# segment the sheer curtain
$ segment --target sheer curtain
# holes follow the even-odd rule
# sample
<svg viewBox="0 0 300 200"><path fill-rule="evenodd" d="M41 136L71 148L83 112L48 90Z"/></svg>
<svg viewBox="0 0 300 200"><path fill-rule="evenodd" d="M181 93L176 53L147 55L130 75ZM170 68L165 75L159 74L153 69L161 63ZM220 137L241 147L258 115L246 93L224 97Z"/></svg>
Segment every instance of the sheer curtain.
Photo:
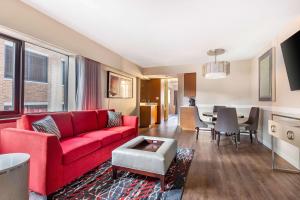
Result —
<svg viewBox="0 0 300 200"><path fill-rule="evenodd" d="M100 63L87 58L81 56L77 56L76 59L76 98L75 96L76 106L77 110L90 110L94 109L101 108L101 65Z"/></svg>

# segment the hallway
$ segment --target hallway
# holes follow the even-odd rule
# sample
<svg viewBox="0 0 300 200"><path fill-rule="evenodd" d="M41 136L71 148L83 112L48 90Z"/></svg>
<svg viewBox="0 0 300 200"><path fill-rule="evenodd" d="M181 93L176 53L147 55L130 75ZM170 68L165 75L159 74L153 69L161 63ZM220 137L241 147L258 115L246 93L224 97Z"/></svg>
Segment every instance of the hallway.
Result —
<svg viewBox="0 0 300 200"><path fill-rule="evenodd" d="M238 151L235 150L229 138L221 137L220 149L218 149L215 143L210 141L210 132L201 132L198 141L196 141L194 132L186 131L181 131L180 127L177 127L177 116L172 116L168 121L152 128L146 128L140 129L140 135L147 135L176 138L180 147L192 148L195 149L195 154L188 176L183 197L184 200L213 199L261 199L265 200L270 199L299 199L300 183L300 175L275 172L271 171L271 153L267 148L260 144L250 144L250 138L246 135L241 136L241 143ZM279 158L277 160L280 165L286 167L292 167L285 161Z"/></svg>

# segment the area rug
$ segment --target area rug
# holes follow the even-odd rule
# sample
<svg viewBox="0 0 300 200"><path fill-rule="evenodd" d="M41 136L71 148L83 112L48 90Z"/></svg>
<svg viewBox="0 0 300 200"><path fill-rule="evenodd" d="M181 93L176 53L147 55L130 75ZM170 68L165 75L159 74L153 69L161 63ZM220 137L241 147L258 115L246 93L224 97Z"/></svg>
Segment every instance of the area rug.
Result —
<svg viewBox="0 0 300 200"><path fill-rule="evenodd" d="M159 179L142 176L127 172L118 172L118 178L114 180L112 178L112 173L111 162L110 160L100 165L100 166L89 172L73 182L57 192L53 195L51 195L50 199L57 200L67 200L65 199L74 200L115 200L157 200L161 199L166 200L179 200L181 199L188 171L193 158L194 149L180 148L177 151L177 162L172 162L166 176L166 189L163 193L160 189L160 183Z"/></svg>

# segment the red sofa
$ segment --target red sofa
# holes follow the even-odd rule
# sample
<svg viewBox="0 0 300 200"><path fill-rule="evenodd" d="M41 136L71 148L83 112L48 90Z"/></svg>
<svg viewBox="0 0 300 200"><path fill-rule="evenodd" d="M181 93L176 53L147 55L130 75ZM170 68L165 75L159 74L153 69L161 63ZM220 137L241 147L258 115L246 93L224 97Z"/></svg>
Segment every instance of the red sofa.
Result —
<svg viewBox="0 0 300 200"><path fill-rule="evenodd" d="M52 113L30 114L23 115L17 123L17 128L6 128L1 131L0 147L1 153L23 152L31 154L30 165L30 180L29 185L31 190L43 195L49 195L57 190L110 158L112 150L138 135L138 118L135 116L123 116L123 122L122 126L110 128L106 128L108 117L107 110L97 110L95 111L81 111L57 113ZM52 116L58 127L62 136L60 140L54 135L34 132L31 123L43 118L48 115Z"/></svg>

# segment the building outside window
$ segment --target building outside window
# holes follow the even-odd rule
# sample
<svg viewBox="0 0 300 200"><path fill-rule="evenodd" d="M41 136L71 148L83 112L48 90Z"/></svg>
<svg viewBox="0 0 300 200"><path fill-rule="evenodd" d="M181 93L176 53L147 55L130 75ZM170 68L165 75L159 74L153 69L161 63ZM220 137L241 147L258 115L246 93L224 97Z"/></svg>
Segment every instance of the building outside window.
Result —
<svg viewBox="0 0 300 200"><path fill-rule="evenodd" d="M67 90L68 56L54 51L31 44L25 42L24 73L24 113L54 111L64 111L67 107ZM13 42L0 38L0 112L14 110L14 94L15 88L14 84L15 66L15 45Z"/></svg>
<svg viewBox="0 0 300 200"><path fill-rule="evenodd" d="M1 37L0 38L0 109L1 115L3 111L10 112L14 112L15 110L15 88L16 90L15 83L15 75L16 61L17 43L9 38ZM8 108L4 109L4 103L9 103L7 104L12 105Z"/></svg>

